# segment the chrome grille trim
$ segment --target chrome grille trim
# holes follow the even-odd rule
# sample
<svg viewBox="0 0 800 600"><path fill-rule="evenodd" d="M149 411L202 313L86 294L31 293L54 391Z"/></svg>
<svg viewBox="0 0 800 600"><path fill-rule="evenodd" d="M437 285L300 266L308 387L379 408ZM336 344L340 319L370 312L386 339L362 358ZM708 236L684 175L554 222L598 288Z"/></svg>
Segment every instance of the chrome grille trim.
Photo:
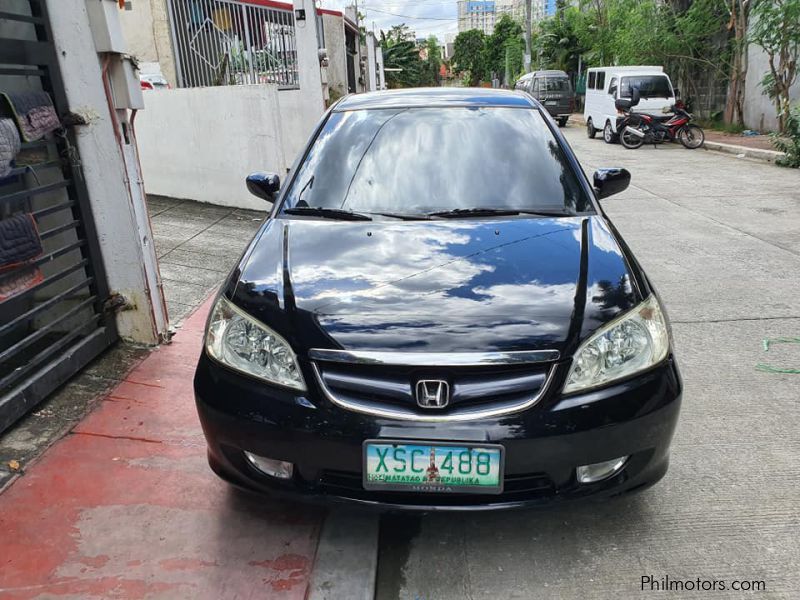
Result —
<svg viewBox="0 0 800 600"><path fill-rule="evenodd" d="M391 419L421 422L463 422L497 417L526 410L537 404L548 390L556 371L556 365L551 366L544 382L535 395L522 401L497 403L493 406L470 406L456 409L446 414L421 414L402 407L380 403L370 403L345 399L338 397L329 390L316 363L312 361L311 365L318 383L326 398L335 405L341 408L355 412Z"/></svg>
<svg viewBox="0 0 800 600"><path fill-rule="evenodd" d="M311 361L320 361L355 364L389 365L400 366L427 366L448 367L471 366L533 364L558 361L561 353L557 350L516 351L502 352L466 352L444 353L406 352L355 351L327 349L310 349L308 354Z"/></svg>

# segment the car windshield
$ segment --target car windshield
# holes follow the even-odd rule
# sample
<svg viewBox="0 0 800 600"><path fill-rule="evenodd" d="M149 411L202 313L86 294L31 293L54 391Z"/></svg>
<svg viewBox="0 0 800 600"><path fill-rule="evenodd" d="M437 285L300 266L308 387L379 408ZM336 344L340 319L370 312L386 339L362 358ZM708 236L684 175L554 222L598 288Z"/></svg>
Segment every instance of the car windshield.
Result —
<svg viewBox="0 0 800 600"><path fill-rule="evenodd" d="M537 211L560 213L593 212L593 207L568 160L539 112L533 109L493 107L450 107L436 108L367 109L332 113L303 162L283 205L284 209L304 206L342 209L362 213L401 213L405 215L480 208Z"/></svg>
<svg viewBox="0 0 800 600"><path fill-rule="evenodd" d="M570 82L568 78L564 77L547 77L542 80L542 89L549 92L566 92L570 91Z"/></svg>
<svg viewBox="0 0 800 600"><path fill-rule="evenodd" d="M670 98L673 94L668 78L663 75L645 75L641 76L626 76L621 78L620 97L626 98L630 98L632 88L638 88L642 97L647 98Z"/></svg>

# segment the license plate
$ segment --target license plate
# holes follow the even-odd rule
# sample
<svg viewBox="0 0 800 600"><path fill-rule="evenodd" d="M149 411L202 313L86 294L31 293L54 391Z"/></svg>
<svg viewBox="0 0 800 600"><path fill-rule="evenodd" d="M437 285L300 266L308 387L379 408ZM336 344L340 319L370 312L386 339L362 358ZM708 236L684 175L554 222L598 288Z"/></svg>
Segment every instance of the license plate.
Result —
<svg viewBox="0 0 800 600"><path fill-rule="evenodd" d="M554 106L558 104L558 101L556 100L549 100L545 102L545 105L552 106Z"/></svg>
<svg viewBox="0 0 800 600"><path fill-rule="evenodd" d="M503 447L495 445L477 445L441 442L430 443L422 442L400 442L380 440L369 440L364 443L363 486L368 490L419 492L498 494L502 492L503 472Z"/></svg>

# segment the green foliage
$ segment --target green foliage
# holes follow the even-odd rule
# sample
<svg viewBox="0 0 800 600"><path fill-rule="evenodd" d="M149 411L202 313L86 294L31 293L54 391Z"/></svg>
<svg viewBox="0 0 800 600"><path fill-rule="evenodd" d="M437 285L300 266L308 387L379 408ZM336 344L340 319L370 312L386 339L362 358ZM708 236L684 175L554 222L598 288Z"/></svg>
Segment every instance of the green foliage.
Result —
<svg viewBox="0 0 800 600"><path fill-rule="evenodd" d="M557 69L569 72L577 72L578 68L579 56L588 50L579 36L580 27L588 27L585 18L577 8L570 6L558 12L555 16L542 21L538 32L532 43L532 49L536 62L540 68Z"/></svg>
<svg viewBox="0 0 800 600"><path fill-rule="evenodd" d="M425 46L427 57L424 64L423 75L423 85L434 86L439 85L441 60L441 54L438 39L435 35L430 35L426 41Z"/></svg>
<svg viewBox="0 0 800 600"><path fill-rule="evenodd" d="M415 42L407 39L409 31L407 25L403 24L392 27L388 33L381 31L380 38L380 43L383 55L385 75L387 85L390 89L408 87L414 87L422 85L423 71L423 64L420 58Z"/></svg>
<svg viewBox="0 0 800 600"><path fill-rule="evenodd" d="M775 161L781 166L800 168L800 104L796 104L788 113L783 134L773 133L771 136L772 142L777 150L785 153L786 157Z"/></svg>
<svg viewBox="0 0 800 600"><path fill-rule="evenodd" d="M737 0L581 0L576 4L562 3L555 16L541 21L532 44L535 68L564 70L569 73L577 73L580 58L582 67L637 64L644 65L663 65L676 83L691 95L699 79L705 82L709 73L718 83L727 80L731 67L731 44L729 40L730 4Z"/></svg>
<svg viewBox="0 0 800 600"><path fill-rule="evenodd" d="M511 85L524 73L524 63L525 43L522 37L508 39L505 44L505 70L508 84Z"/></svg>
<svg viewBox="0 0 800 600"><path fill-rule="evenodd" d="M497 22L493 33L485 38L483 53L483 62L487 75L495 74L501 79L506 70L507 55L509 48L514 49L519 47L521 41L524 54L524 41L522 27L507 14L503 14Z"/></svg>
<svg viewBox="0 0 800 600"><path fill-rule="evenodd" d="M750 38L753 43L762 47L768 57L770 70L760 82L764 91L774 102L778 116L780 131L785 131L791 117L790 100L790 90L798 75L797 64L800 57L800 0L758 0L752 10L753 23L750 32Z"/></svg>
<svg viewBox="0 0 800 600"><path fill-rule="evenodd" d="M485 55L484 48L485 36L483 32L477 29L473 29L458 34L454 42L454 47L453 62L460 71L465 71L469 73L469 85L476 86L483 79L486 72L486 68L484 60Z"/></svg>

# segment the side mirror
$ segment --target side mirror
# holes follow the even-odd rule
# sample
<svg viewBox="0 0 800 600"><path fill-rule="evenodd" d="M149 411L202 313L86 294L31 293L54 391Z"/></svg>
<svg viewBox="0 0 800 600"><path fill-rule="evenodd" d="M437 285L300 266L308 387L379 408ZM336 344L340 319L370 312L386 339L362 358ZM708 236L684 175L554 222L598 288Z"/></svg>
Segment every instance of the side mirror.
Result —
<svg viewBox="0 0 800 600"><path fill-rule="evenodd" d="M676 87L674 88L673 89L675 99L680 98L680 89Z"/></svg>
<svg viewBox="0 0 800 600"><path fill-rule="evenodd" d="M615 108L619 111L627 111L631 109L632 104L631 100L623 98L618 98L620 99L615 100Z"/></svg>
<svg viewBox="0 0 800 600"><path fill-rule="evenodd" d="M633 87L631 91L631 106L635 106L639 104L641 98L641 94L639 89L637 87Z"/></svg>
<svg viewBox="0 0 800 600"><path fill-rule="evenodd" d="M629 187L631 176L630 172L623 168L602 168L595 171L593 178L594 180L594 186L598 199L603 199L623 191Z"/></svg>
<svg viewBox="0 0 800 600"><path fill-rule="evenodd" d="M268 202L273 203L275 199L274 194L280 190L280 180L278 175L273 173L259 172L250 174L246 178L247 189L254 195Z"/></svg>

